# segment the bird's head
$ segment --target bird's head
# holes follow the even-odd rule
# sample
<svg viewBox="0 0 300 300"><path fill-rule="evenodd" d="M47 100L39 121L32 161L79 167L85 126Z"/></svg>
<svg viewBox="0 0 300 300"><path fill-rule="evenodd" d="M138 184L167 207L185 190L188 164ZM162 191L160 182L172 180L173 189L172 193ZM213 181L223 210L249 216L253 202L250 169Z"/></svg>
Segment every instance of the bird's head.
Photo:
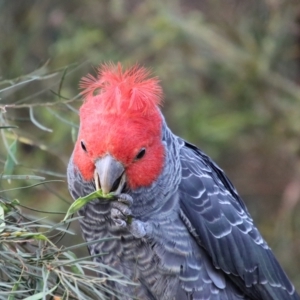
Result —
<svg viewBox="0 0 300 300"><path fill-rule="evenodd" d="M136 66L124 71L121 65L108 64L100 66L97 77L89 75L83 78L80 85L83 90L84 102L80 110L80 128L74 151L74 162L81 173L82 177L87 181L95 180L97 185L106 193L121 189L126 182L127 187L133 190L151 185L158 177L162 170L164 161L164 147L162 143L162 118L158 106L161 101L162 91L157 78L149 78L149 72L144 68Z"/></svg>

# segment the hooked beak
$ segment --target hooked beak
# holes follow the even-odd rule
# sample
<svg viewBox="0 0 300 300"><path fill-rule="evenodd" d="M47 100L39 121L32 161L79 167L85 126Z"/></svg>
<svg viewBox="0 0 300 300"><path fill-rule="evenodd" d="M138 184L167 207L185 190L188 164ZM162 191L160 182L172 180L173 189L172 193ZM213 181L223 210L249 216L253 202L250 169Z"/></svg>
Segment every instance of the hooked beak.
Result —
<svg viewBox="0 0 300 300"><path fill-rule="evenodd" d="M96 191L97 190L101 189L104 194L107 194L114 191L114 194L120 194L125 184L125 170L122 164L113 158L111 155L107 154L107 155L100 159L95 162L95 169L94 178L96 187Z"/></svg>

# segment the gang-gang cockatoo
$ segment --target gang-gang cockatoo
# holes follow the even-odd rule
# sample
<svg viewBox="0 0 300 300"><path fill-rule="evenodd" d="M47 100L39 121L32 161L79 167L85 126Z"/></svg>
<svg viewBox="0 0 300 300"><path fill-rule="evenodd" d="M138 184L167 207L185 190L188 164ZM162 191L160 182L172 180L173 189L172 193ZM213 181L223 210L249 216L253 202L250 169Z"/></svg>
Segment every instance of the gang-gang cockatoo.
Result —
<svg viewBox="0 0 300 300"><path fill-rule="evenodd" d="M95 259L116 269L134 281L138 285L123 285L115 283L114 289L119 292L119 299L166 300L223 300L246 299L267 300L300 299L294 288L266 243L255 226L245 205L232 184L221 169L205 154L195 146L175 135L169 129L159 108L162 96L162 90L157 78L151 78L146 68L137 66L124 70L121 65L108 64L100 66L97 77L89 75L81 80L81 85L84 102L80 110L80 127L77 141L68 166L68 182L70 193L74 199L85 196L99 188L105 193L114 193L114 199L96 199L90 202L79 211L81 227L85 240L89 242L106 237L115 237L116 239L89 245L90 255L106 254Z"/></svg>

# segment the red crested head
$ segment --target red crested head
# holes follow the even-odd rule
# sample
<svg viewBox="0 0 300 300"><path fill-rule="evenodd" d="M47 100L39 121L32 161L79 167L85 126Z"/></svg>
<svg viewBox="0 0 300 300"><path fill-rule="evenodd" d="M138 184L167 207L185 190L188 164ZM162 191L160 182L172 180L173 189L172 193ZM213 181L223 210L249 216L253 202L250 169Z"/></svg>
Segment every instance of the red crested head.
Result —
<svg viewBox="0 0 300 300"><path fill-rule="evenodd" d="M84 89L82 93L85 99L80 111L80 129L74 152L74 161L85 180L92 180L94 174L96 161L108 155L112 157L123 165L125 171L128 186L133 189L151 184L160 174L163 166L164 156L164 148L161 141L162 118L158 106L161 102L162 91L157 78L149 78L149 72L145 68L136 66L124 71L120 63L117 65L111 64L100 66L97 77L89 75L81 80L80 87Z"/></svg>

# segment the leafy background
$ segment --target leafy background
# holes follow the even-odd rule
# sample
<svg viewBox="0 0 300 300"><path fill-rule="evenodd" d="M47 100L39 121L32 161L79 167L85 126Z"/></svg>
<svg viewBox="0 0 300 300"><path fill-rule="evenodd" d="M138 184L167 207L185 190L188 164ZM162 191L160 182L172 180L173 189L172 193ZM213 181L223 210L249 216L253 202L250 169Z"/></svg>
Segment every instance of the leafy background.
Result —
<svg viewBox="0 0 300 300"><path fill-rule="evenodd" d="M0 127L12 126L17 128L0 129L0 171L3 176L0 181L0 199L18 199L21 205L40 211L66 211L71 201L67 188L65 171L78 129L78 118L77 111L81 103L78 87L79 80L101 62L119 61L128 66L137 62L151 68L154 74L160 77L165 93L163 111L173 131L203 149L226 171L246 203L257 225L295 285L300 290L300 173L300 3L295 0L226 1L216 0L155 1L105 0L69 1L1 0L0 8ZM74 221L71 227L77 232L76 238L66 235L59 245L71 245L82 242L78 225ZM23 208L25 212L57 222L62 219L62 215L37 212ZM88 255L81 250L76 252L79 256ZM46 178L37 181L32 175ZM42 183L26 189L37 182Z"/></svg>

